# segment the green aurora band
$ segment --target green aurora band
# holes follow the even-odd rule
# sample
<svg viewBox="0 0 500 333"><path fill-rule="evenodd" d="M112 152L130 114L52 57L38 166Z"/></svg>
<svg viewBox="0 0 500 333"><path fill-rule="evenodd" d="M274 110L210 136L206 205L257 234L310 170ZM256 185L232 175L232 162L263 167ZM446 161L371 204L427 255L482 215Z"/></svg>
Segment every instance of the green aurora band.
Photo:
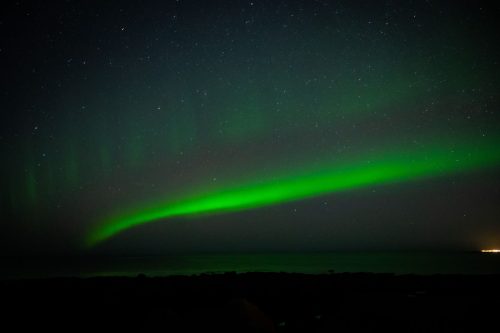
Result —
<svg viewBox="0 0 500 333"><path fill-rule="evenodd" d="M498 145L500 141L482 138L482 140L465 140L458 144L451 145L442 143L418 148L403 149L375 154L371 152L346 163L329 163L321 169L312 168L257 182L249 182L241 186L222 189L172 202L140 208L104 220L89 232L85 240L87 247L91 247L127 229L150 222L172 218L192 216L203 214L214 214L252 209L299 200L336 192L354 189L366 186L387 184L447 175L497 165L500 161Z"/></svg>

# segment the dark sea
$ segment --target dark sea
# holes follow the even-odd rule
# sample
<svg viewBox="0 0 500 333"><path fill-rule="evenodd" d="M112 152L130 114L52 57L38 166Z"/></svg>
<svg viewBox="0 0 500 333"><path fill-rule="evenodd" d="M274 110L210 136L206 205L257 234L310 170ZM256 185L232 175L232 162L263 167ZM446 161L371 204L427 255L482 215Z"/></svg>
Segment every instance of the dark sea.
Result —
<svg viewBox="0 0 500 333"><path fill-rule="evenodd" d="M142 274L153 276L216 274L227 272L286 272L316 274L325 274L349 272L359 272L430 275L437 274L500 274L500 254L471 252L439 252L435 253L425 252L337 252L333 253L299 253L219 254L180 255L162 256L125 256L26 258L4 258L0 272L0 279L66 277L123 276L135 276Z"/></svg>

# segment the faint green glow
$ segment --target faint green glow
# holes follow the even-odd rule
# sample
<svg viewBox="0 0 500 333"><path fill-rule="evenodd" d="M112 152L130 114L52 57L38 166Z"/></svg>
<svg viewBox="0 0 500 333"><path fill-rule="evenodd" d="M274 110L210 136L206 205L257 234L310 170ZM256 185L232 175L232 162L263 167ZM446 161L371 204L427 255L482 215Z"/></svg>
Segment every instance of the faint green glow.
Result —
<svg viewBox="0 0 500 333"><path fill-rule="evenodd" d="M167 127L166 138L166 147L171 154L176 154L183 153L190 150L193 147L197 134L196 117L190 112L186 111L179 114L171 115L168 116L166 122Z"/></svg>
<svg viewBox="0 0 500 333"><path fill-rule="evenodd" d="M255 135L260 134L267 129L267 124L264 112L256 105L249 104L227 113L224 125L221 129L223 136L226 137L234 142L234 140L240 141L255 137Z"/></svg>
<svg viewBox="0 0 500 333"><path fill-rule="evenodd" d="M111 168L112 161L110 151L109 153L109 148L103 145L100 145L98 149L99 154L100 168L101 172L108 173Z"/></svg>
<svg viewBox="0 0 500 333"><path fill-rule="evenodd" d="M106 220L90 233L87 238L87 244L91 246L105 240L122 231L138 225L163 219L209 213L218 213L243 210L261 207L303 199L330 193L373 185L385 184L445 175L493 165L500 161L497 141L479 142L465 141L461 145L452 147L442 144L435 144L424 149L406 149L398 151L386 151L378 154L369 153L347 162L325 165L320 169L315 168L294 173L284 171L285 176L278 177L209 193L151 207L138 209Z"/></svg>
<svg viewBox="0 0 500 333"><path fill-rule="evenodd" d="M28 197L29 201L33 204L37 202L37 197L38 199L37 192L37 183L34 171L31 167L27 172L26 175L26 190Z"/></svg>
<svg viewBox="0 0 500 333"><path fill-rule="evenodd" d="M139 135L135 135L135 136L129 139L128 142L126 150L126 160L128 161L128 165L132 167L135 167L140 165L143 161L145 156L144 154L144 150L142 141L142 137Z"/></svg>
<svg viewBox="0 0 500 333"><path fill-rule="evenodd" d="M45 183L46 181L45 192L46 196L48 197L52 196L55 192L55 182L54 171L51 160L47 159L45 171Z"/></svg>
<svg viewBox="0 0 500 333"><path fill-rule="evenodd" d="M257 89L251 89L244 94L236 93L232 96L227 97L227 105L221 113L217 126L213 126L214 135L232 144L251 139L268 131L270 127L272 113L266 112L273 104Z"/></svg>
<svg viewBox="0 0 500 333"><path fill-rule="evenodd" d="M73 188L78 185L79 179L79 168L76 150L72 144L69 148L65 157L64 172L65 170L65 183L68 188Z"/></svg>

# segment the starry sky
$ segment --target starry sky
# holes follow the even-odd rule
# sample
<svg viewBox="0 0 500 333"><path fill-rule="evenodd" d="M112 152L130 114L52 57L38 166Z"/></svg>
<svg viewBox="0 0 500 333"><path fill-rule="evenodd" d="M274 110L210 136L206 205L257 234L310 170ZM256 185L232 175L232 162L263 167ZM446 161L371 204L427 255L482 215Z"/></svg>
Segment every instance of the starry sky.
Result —
<svg viewBox="0 0 500 333"><path fill-rule="evenodd" d="M500 49L497 39L499 6L484 1L238 1L175 1L13 1L0 13L1 111L0 252L5 253L168 253L174 251L278 251L396 249L473 249L500 246Z"/></svg>

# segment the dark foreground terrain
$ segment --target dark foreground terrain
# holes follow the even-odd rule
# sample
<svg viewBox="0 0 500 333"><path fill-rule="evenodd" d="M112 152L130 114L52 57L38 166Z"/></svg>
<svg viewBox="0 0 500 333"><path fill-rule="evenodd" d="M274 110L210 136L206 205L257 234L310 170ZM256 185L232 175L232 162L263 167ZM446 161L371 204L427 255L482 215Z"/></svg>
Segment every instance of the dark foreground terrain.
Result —
<svg viewBox="0 0 500 333"><path fill-rule="evenodd" d="M0 281L0 294L2 306L0 330L4 332L28 329L73 331L82 329L91 330L150 332L346 332L358 331L369 332L467 332L496 331L500 325L500 275L464 276L439 275L433 276L399 276L387 274L345 274L313 275L278 273L225 274L178 277L150 278L142 275L135 278L73 278Z"/></svg>

